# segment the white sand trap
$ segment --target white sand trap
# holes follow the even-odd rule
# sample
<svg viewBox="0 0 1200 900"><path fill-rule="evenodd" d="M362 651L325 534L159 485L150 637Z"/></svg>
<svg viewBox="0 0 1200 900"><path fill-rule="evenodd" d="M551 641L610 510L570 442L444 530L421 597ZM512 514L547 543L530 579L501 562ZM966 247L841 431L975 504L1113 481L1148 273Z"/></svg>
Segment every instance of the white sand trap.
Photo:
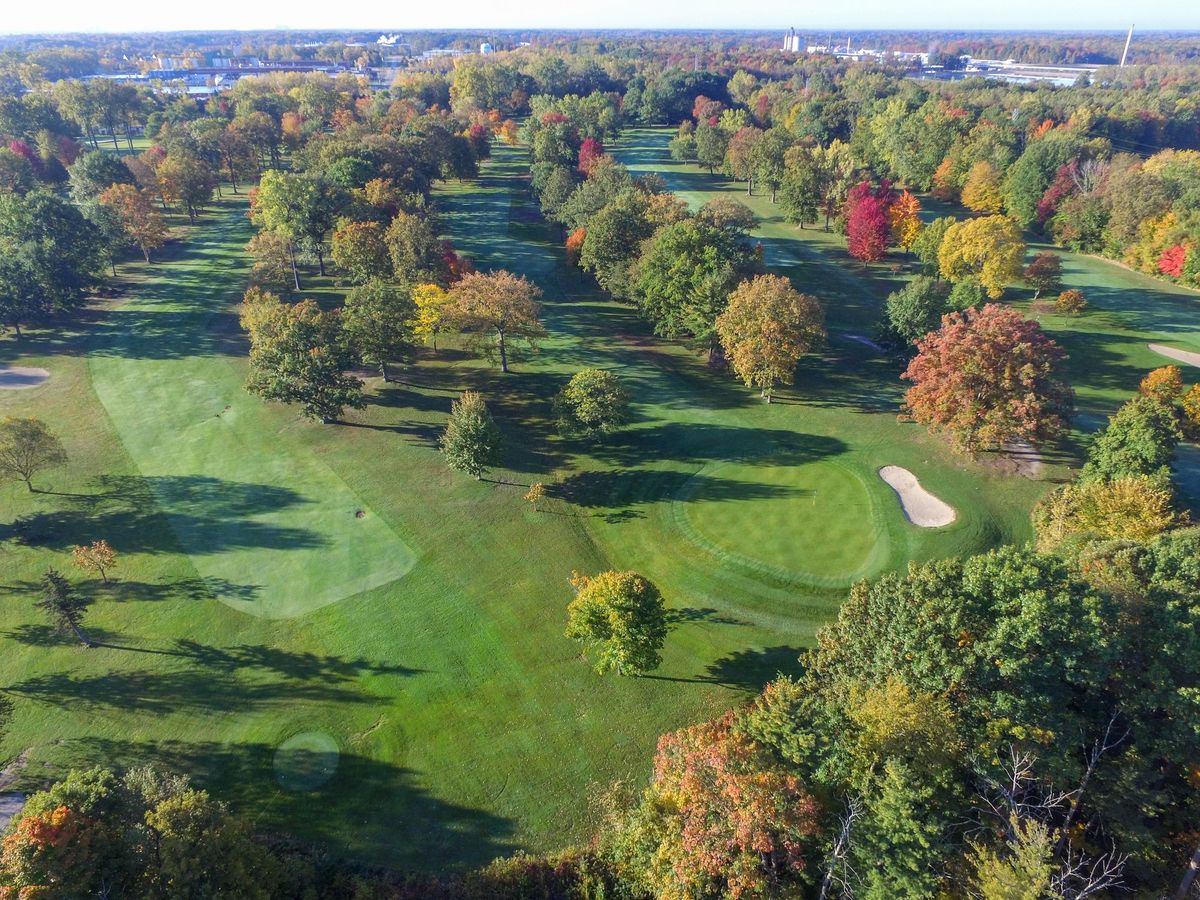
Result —
<svg viewBox="0 0 1200 900"><path fill-rule="evenodd" d="M33 367L13 366L0 366L0 389L13 390L27 389L38 386L47 380L50 374L46 369Z"/></svg>
<svg viewBox="0 0 1200 900"><path fill-rule="evenodd" d="M1151 343L1147 345L1150 350L1171 359L1193 366L1200 367L1200 353L1181 350L1169 347L1164 345Z"/></svg>
<svg viewBox="0 0 1200 900"><path fill-rule="evenodd" d="M939 527L952 523L956 517L956 512L952 507L923 488L915 475L905 468L890 465L879 468L879 475L898 495L904 514L912 524L926 528Z"/></svg>

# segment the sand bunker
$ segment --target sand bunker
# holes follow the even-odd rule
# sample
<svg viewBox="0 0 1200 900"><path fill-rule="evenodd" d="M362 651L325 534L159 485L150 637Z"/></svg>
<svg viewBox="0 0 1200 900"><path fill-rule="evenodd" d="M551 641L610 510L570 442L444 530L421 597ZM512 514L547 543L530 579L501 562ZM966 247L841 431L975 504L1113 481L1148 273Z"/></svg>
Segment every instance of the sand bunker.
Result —
<svg viewBox="0 0 1200 900"><path fill-rule="evenodd" d="M883 481L893 488L899 498L904 514L912 524L922 527L940 527L952 523L956 517L955 509L923 488L914 474L901 467L888 465L881 468L879 474Z"/></svg>
<svg viewBox="0 0 1200 900"><path fill-rule="evenodd" d="M1164 345L1151 343L1147 345L1150 350L1171 359L1193 366L1200 367L1200 353L1193 352L1175 349Z"/></svg>
<svg viewBox="0 0 1200 900"><path fill-rule="evenodd" d="M46 369L33 367L13 366L0 366L0 389L15 390L26 389L38 386L48 379L49 373Z"/></svg>

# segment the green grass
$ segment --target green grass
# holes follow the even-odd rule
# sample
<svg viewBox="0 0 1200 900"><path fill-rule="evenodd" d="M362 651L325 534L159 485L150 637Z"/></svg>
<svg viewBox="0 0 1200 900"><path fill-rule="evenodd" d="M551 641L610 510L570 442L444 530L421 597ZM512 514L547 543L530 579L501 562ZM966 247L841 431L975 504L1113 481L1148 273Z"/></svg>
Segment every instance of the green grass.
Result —
<svg viewBox="0 0 1200 900"><path fill-rule="evenodd" d="M545 225L528 196L523 152L501 147L479 180L438 190L448 231L481 268L504 267L533 277L545 292L546 341L507 375L455 346L417 352L394 384L368 379L369 408L332 427L244 394L245 349L232 304L244 285L246 228L242 200L228 197L153 268L127 263L125 296L96 308L75 332L46 330L0 342L0 360L47 367L53 376L38 389L0 394L0 414L37 414L63 435L72 463L38 480L46 494L0 485L4 604L0 606L0 679L15 707L0 759L27 752L25 783L32 786L71 766L155 760L180 768L268 828L293 832L363 860L433 870L469 867L516 848L551 849L587 834L589 786L646 775L657 735L743 700L779 671L796 671L798 654L835 612L852 577L1028 537L1027 511L1049 483L1013 477L992 459L966 460L918 427L896 421L898 363L844 336L869 333L893 275L847 263L835 237L767 221L761 233L768 259L827 305L832 335L827 349L803 361L796 384L769 406L692 350L655 339L631 309L610 301L564 259L558 230ZM660 669L646 678L600 678L562 634L570 573L635 568L656 582L677 614ZM69 546L104 536L122 555L109 587L72 573L93 602L86 621L103 646L86 651L49 632L31 605L37 579L49 564L69 570ZM593 445L554 434L549 400L573 372L587 364L616 371L633 394L635 421L625 430ZM506 467L480 483L448 471L435 445L453 398L468 387L483 391L507 437ZM887 463L905 466L960 513L954 525L929 531L909 525L876 470ZM695 200L726 188L699 174L661 164L666 133L639 133L620 151L687 181ZM343 289L314 277L305 293L333 303ZM533 481L546 482L550 495L537 511L521 498Z"/></svg>

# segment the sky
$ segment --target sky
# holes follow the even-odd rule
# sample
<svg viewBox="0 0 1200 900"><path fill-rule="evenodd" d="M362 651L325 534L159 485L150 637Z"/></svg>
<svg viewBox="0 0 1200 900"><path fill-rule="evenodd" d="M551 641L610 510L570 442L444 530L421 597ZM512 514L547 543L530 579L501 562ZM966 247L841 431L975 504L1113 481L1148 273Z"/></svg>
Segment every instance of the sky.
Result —
<svg viewBox="0 0 1200 900"><path fill-rule="evenodd" d="M1132 23L1142 30L1200 30L1200 0L939 0L909 3L892 0L845 0L839 3L804 3L764 0L746 4L722 0L620 0L586 3L552 0L455 0L448 2L361 0L347 4L318 0L177 0L165 3L160 0L58 0L52 3L12 2L0 17L0 32L13 33L77 31L152 31L198 29L246 30L275 28L412 30L426 28L693 28L796 29L803 34L855 29L1040 30L1124 30Z"/></svg>

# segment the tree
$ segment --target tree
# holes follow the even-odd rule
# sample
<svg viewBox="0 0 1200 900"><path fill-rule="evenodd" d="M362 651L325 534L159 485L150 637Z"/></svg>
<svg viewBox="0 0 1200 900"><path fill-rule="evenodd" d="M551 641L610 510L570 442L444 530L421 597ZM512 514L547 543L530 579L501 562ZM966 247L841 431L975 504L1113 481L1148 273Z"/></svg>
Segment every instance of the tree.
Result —
<svg viewBox="0 0 1200 900"><path fill-rule="evenodd" d="M1171 480L1171 469L1177 446L1182 437L1175 410L1152 397L1139 395L1127 402L1110 418L1106 428L1095 437L1088 450L1088 461L1080 473L1080 481L1110 481L1116 478L1146 475L1167 486Z"/></svg>
<svg viewBox="0 0 1200 900"><path fill-rule="evenodd" d="M298 251L305 249L317 251L323 275L323 261L319 254L320 244L329 226L331 211L320 187L314 180L301 175L287 173L272 169L265 172L253 197L251 208L252 219L266 229L278 232L288 238L295 290L301 290L296 261Z"/></svg>
<svg viewBox="0 0 1200 900"><path fill-rule="evenodd" d="M1087 480L1065 485L1047 496L1034 508L1033 519L1039 551L1050 553L1080 541L1119 540L1146 542L1179 523L1172 490L1157 479L1142 475L1116 477L1110 480Z"/></svg>
<svg viewBox="0 0 1200 900"><path fill-rule="evenodd" d="M1044 335L1037 323L1023 318L1017 311L990 303L982 308L946 314L939 330L917 341L918 354L910 363L902 377L913 382L905 397L906 416L937 431L949 431L958 447L973 450L998 447L1010 441L1025 440L1038 444L1061 433L1073 398L1069 387L1058 377L1058 366L1066 355L1054 341Z"/></svg>
<svg viewBox="0 0 1200 900"><path fill-rule="evenodd" d="M373 280L389 277L392 273L392 267L382 227L376 222L349 222L334 232L331 245L331 254L335 264L345 270L351 283L361 285Z"/></svg>
<svg viewBox="0 0 1200 900"><path fill-rule="evenodd" d="M862 182L850 191L846 206L848 250L851 256L864 262L878 261L884 258L891 237L885 186L882 190L873 189L869 183Z"/></svg>
<svg viewBox="0 0 1200 900"><path fill-rule="evenodd" d="M918 198L907 190L902 192L888 208L888 216L890 231L895 243L906 252L911 251L922 230L922 225L919 216L921 206Z"/></svg>
<svg viewBox="0 0 1200 900"><path fill-rule="evenodd" d="M536 348L536 340L544 335L545 331L539 319L540 309L537 299L541 294L541 290L524 278L503 270L488 273L469 273L451 287L449 315L459 328L473 336L474 347L482 346L489 355L493 347L498 350L502 372L508 373L509 345L514 340L522 341L531 348Z"/></svg>
<svg viewBox="0 0 1200 900"><path fill-rule="evenodd" d="M1036 254L1034 258L1024 270L1022 276L1025 282L1035 290L1034 299L1038 298L1043 292L1053 292L1061 290L1062 272L1061 259L1058 254L1052 252L1044 251Z"/></svg>
<svg viewBox="0 0 1200 900"><path fill-rule="evenodd" d="M114 184L132 185L135 177L119 156L106 152L94 151L81 155L69 169L71 198L78 203L97 197Z"/></svg>
<svg viewBox="0 0 1200 900"><path fill-rule="evenodd" d="M116 552L106 540L100 539L88 545L77 545L72 548L73 564L78 568L99 574L106 585L108 581L107 572L116 565Z"/></svg>
<svg viewBox="0 0 1200 900"><path fill-rule="evenodd" d="M62 632L70 631L85 647L92 647L96 645L81 627L86 603L75 592L66 578L54 569L48 568L42 579L42 591L40 599L34 605L45 612L53 627Z"/></svg>
<svg viewBox="0 0 1200 900"><path fill-rule="evenodd" d="M1139 394L1157 401L1162 404L1170 406L1176 404L1182 397L1184 393L1184 388L1181 369L1173 364L1153 370L1144 377L1139 385Z"/></svg>
<svg viewBox="0 0 1200 900"><path fill-rule="evenodd" d="M75 206L48 192L38 190L25 195L0 193L0 316L20 334L20 325L50 313L70 311L80 305L98 280L98 274L104 263L105 250L96 231Z"/></svg>
<svg viewBox="0 0 1200 900"><path fill-rule="evenodd" d="M758 387L764 400L770 403L775 384L792 384L796 365L800 358L824 339L823 312L818 300L795 290L788 278L775 275L760 275L739 285L730 296L728 306L716 321L716 330L726 354L736 374L750 387Z"/></svg>
<svg viewBox="0 0 1200 900"><path fill-rule="evenodd" d="M634 572L605 571L593 577L574 575L571 581L577 592L567 607L567 637L581 642L586 650L595 653L595 670L602 675L613 670L620 674L642 674L657 668L661 661L661 650L667 634L667 619L661 595L651 582Z"/></svg>
<svg viewBox="0 0 1200 900"><path fill-rule="evenodd" d="M588 175L601 157L604 156L604 148L601 142L594 138L588 137L583 140L578 155L578 169L584 176Z"/></svg>
<svg viewBox="0 0 1200 900"><path fill-rule="evenodd" d="M501 435L481 395L467 390L453 404L450 418L441 439L441 447L449 467L480 479L494 466L500 463Z"/></svg>
<svg viewBox="0 0 1200 900"><path fill-rule="evenodd" d="M732 232L689 220L659 228L645 244L633 273L633 293L642 313L655 327L657 333L669 338L689 336L699 345L708 348L711 362L716 360L719 345L715 324L736 285L753 271L754 262L744 243Z"/></svg>
<svg viewBox="0 0 1200 900"><path fill-rule="evenodd" d="M1065 315L1078 315L1088 306L1087 302L1081 290L1075 289L1068 289L1060 293L1055 302L1056 311Z"/></svg>
<svg viewBox="0 0 1200 900"><path fill-rule="evenodd" d="M264 229L256 234L246 246L246 251L254 260L250 278L251 284L278 286L286 289L291 287L294 275L293 264L293 246L287 236L278 231Z"/></svg>
<svg viewBox="0 0 1200 900"><path fill-rule="evenodd" d="M416 308L409 294L397 287L378 279L373 279L352 289L346 295L342 318L342 325L351 345L363 362L378 367L385 382L389 381L387 363L396 358L413 342L413 322Z"/></svg>
<svg viewBox="0 0 1200 900"><path fill-rule="evenodd" d="M789 148L785 157L785 168L780 188L780 198L787 220L803 227L805 222L816 222L824 197L824 175L816 153L810 148L798 144Z"/></svg>
<svg viewBox="0 0 1200 900"><path fill-rule="evenodd" d="M891 293L886 300L886 312L890 329L907 345L911 345L939 327L942 315L947 311L947 298L948 292L946 283L928 276L918 275L899 290Z"/></svg>
<svg viewBox="0 0 1200 900"><path fill-rule="evenodd" d="M181 203L190 219L193 223L198 212L211 201L213 193L218 185L218 179L213 167L199 157L186 152L172 151L159 164L156 171L163 195L167 202Z"/></svg>
<svg viewBox="0 0 1200 900"><path fill-rule="evenodd" d="M1003 293L1005 286L1020 277L1025 248L1020 228L1016 221L1004 216L987 216L953 224L947 230L938 251L939 268L943 277L954 282L977 277L991 299L998 299Z"/></svg>
<svg viewBox="0 0 1200 900"><path fill-rule="evenodd" d="M32 478L42 470L67 464L67 455L60 440L51 432L46 424L38 419L9 417L0 422L0 475L24 482L29 491L33 493Z"/></svg>
<svg viewBox="0 0 1200 900"><path fill-rule="evenodd" d="M315 301L305 300L293 305L283 304L275 295L252 288L244 297L241 321L250 338L250 372L247 389L265 399L302 404L304 415L313 420L330 423L340 416L344 407L363 408L362 381L344 373L354 365L354 357L343 332L340 314L334 311L324 312Z"/></svg>
<svg viewBox="0 0 1200 900"><path fill-rule="evenodd" d="M785 177L786 169L786 154L795 140L785 128L773 127L764 132L751 148L750 161L754 178L768 187L771 193L771 203L775 202L778 191Z"/></svg>
<svg viewBox="0 0 1200 900"><path fill-rule="evenodd" d="M921 262L925 274L932 275L937 275L939 271L938 253L948 230L957 220L951 216L945 216L935 219L922 229L913 244L912 249Z"/></svg>
<svg viewBox="0 0 1200 900"><path fill-rule="evenodd" d="M567 434L580 434L592 436L615 430L626 422L629 415L629 396L614 374L600 369L586 368L576 373L556 396L553 403L560 430Z"/></svg>
<svg viewBox="0 0 1200 900"><path fill-rule="evenodd" d="M705 202L696 215L697 221L715 228L729 231L743 238L759 225L759 219L751 210L742 203L730 197L720 196Z"/></svg>
<svg viewBox="0 0 1200 900"><path fill-rule="evenodd" d="M656 754L653 780L638 815L650 818L644 848L649 874L646 895L662 897L743 897L800 896L799 876L807 870L813 837L818 833L819 804L798 776L742 731L734 713L730 713L716 721L697 725L661 736Z"/></svg>
<svg viewBox="0 0 1200 900"><path fill-rule="evenodd" d="M697 126L695 133L695 150L697 162L702 166L707 167L711 176L716 168L724 164L729 141L727 137L719 127L709 124L707 120L702 120Z"/></svg>
<svg viewBox="0 0 1200 900"><path fill-rule="evenodd" d="M132 185L114 184L100 195L99 202L112 208L117 216L122 230L129 240L142 250L146 262L150 263L150 252L162 246L166 241L168 232L162 217L147 194Z"/></svg>
<svg viewBox="0 0 1200 900"><path fill-rule="evenodd" d="M649 201L640 191L630 189L623 192L590 218L580 249L579 264L583 269L594 274L598 283L615 297L627 299L631 291L630 270L638 255L641 246L654 232L654 225L648 218Z"/></svg>
<svg viewBox="0 0 1200 900"><path fill-rule="evenodd" d="M963 204L973 211L993 215L999 213L1003 207L1000 189L1000 177L994 165L988 161L982 160L972 166L963 185L961 197Z"/></svg>
<svg viewBox="0 0 1200 900"><path fill-rule="evenodd" d="M393 270L397 278L408 283L444 281L443 246L432 223L427 218L401 211L395 217L387 229L385 239L391 258Z"/></svg>
<svg viewBox="0 0 1200 900"><path fill-rule="evenodd" d="M413 331L415 335L430 338L435 351L437 334L446 328L449 321L451 298L447 290L435 284L425 283L414 287L411 294L416 313Z"/></svg>

